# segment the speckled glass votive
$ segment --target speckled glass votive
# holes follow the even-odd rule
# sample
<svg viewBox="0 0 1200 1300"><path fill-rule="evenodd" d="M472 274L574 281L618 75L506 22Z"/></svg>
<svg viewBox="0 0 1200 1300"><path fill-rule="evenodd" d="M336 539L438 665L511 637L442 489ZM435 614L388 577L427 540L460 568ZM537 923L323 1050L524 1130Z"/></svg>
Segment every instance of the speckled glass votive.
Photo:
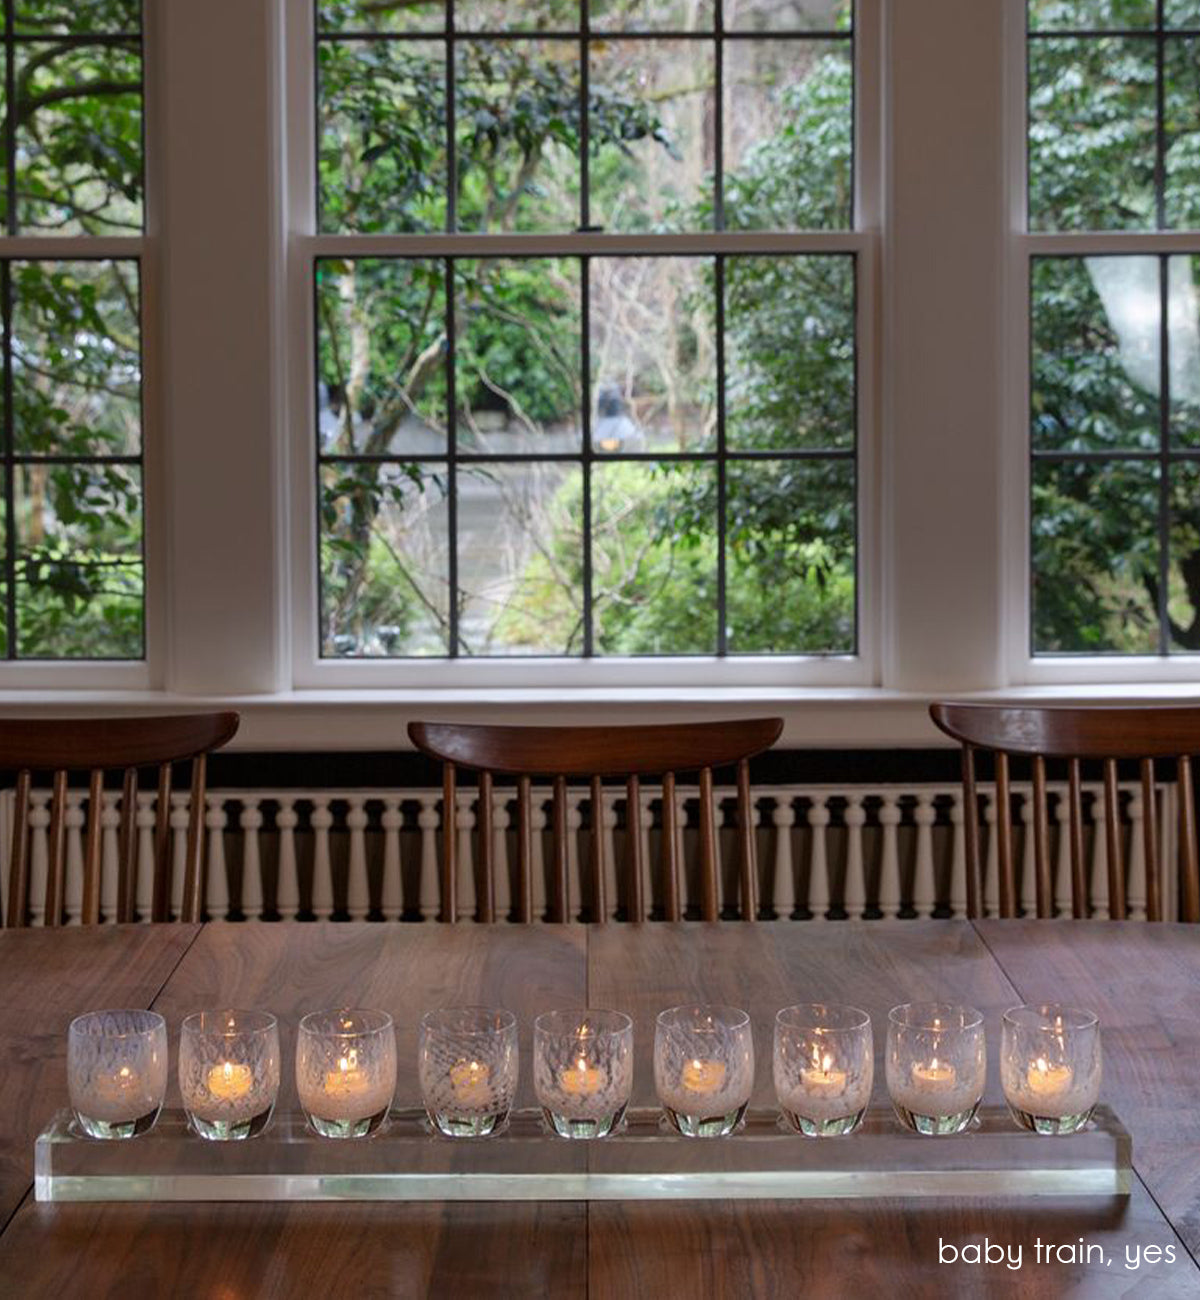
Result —
<svg viewBox="0 0 1200 1300"><path fill-rule="evenodd" d="M418 1067L421 1091L429 1120L440 1133L452 1137L486 1137L504 1126L515 1097L518 1075L517 1021L513 1014L504 1010L470 1007L429 1011L421 1020Z"/></svg>
<svg viewBox="0 0 1200 1300"><path fill-rule="evenodd" d="M896 1006L889 1014L886 1066L888 1089L897 1115L905 1126L924 1135L943 1135L961 1132L972 1122L983 1094L986 1078L986 1046L982 1015L974 1008L949 1004L917 1003Z"/></svg>
<svg viewBox="0 0 1200 1300"><path fill-rule="evenodd" d="M1016 1007L1006 1012L1002 1021L1001 1083L1012 1114L1021 1127L1047 1135L1071 1134L1085 1127L1098 1100L1101 1080L1101 1043L1098 1019L1092 1012L1056 1004Z"/></svg>
<svg viewBox="0 0 1200 1300"><path fill-rule="evenodd" d="M716 1137L731 1134L742 1120L753 1089L755 1062L751 1025L747 1013L731 1006L693 1005L667 1009L657 1016L654 1058L656 1088L670 1126L685 1136Z"/></svg>
<svg viewBox="0 0 1200 1300"><path fill-rule="evenodd" d="M70 1024L68 1036L68 1078L70 1101L80 1128L91 1137L106 1139L129 1138L148 1131L155 1123L164 1101L168 1069L168 1040L165 1020L157 1012L134 1009L98 1011L79 1016Z"/></svg>
<svg viewBox="0 0 1200 1300"><path fill-rule="evenodd" d="M873 1084L873 1038L869 1014L851 1006L803 1004L780 1010L775 1021L773 1069L777 1099L788 1125L807 1136L843 1136L857 1128L869 1103Z"/></svg>
<svg viewBox="0 0 1200 1300"><path fill-rule="evenodd" d="M620 1012L603 1010L547 1012L536 1019L534 1029L534 1086L544 1117L558 1135L568 1138L600 1138L608 1135L622 1121L631 1094L633 1071L633 1030L631 1018Z"/></svg>
<svg viewBox="0 0 1200 1300"><path fill-rule="evenodd" d="M390 1014L361 1008L310 1013L301 1020L297 1039L296 1080L300 1102L313 1129L320 1135L333 1138L369 1137L385 1123L395 1092L397 1069L395 1034Z"/></svg>
<svg viewBox="0 0 1200 1300"><path fill-rule="evenodd" d="M267 1127L277 1098L280 1081L280 1051L278 1025L274 1015L259 1011L224 1010L199 1012L186 1017L180 1031L178 1072L181 1097L191 1126L198 1135L208 1140L239 1140L255 1136Z"/></svg>

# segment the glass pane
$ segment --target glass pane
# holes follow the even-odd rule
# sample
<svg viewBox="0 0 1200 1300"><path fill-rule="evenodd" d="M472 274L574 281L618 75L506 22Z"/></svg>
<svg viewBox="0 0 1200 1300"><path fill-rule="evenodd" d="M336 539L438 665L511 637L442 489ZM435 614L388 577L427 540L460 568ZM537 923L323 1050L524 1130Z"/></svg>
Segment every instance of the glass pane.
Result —
<svg viewBox="0 0 1200 1300"><path fill-rule="evenodd" d="M580 265L576 259L490 260L483 262L461 261L455 264L456 358L457 437L460 451L500 455L532 452L581 453Z"/></svg>
<svg viewBox="0 0 1200 1300"><path fill-rule="evenodd" d="M1033 312L1031 442L1036 450L1157 449L1160 441L1160 345L1161 299L1159 259L1147 256L1038 259L1033 262L1032 307Z"/></svg>
<svg viewBox="0 0 1200 1300"><path fill-rule="evenodd" d="M580 0L520 0L519 4L511 0L455 0L455 18L458 31L481 31L496 32L508 30L571 32L578 31L580 26Z"/></svg>
<svg viewBox="0 0 1200 1300"><path fill-rule="evenodd" d="M1146 462L1037 462L1033 468L1032 534L1034 651L1038 652L1158 654L1159 628L1156 607L1159 555L1157 516L1159 497L1159 466Z"/></svg>
<svg viewBox="0 0 1200 1300"><path fill-rule="evenodd" d="M682 655L715 653L717 646L717 474L711 463L598 462L592 473L594 644L598 655Z"/></svg>
<svg viewBox="0 0 1200 1300"><path fill-rule="evenodd" d="M320 475L321 651L323 657L405 657L446 655L449 644L449 581L447 481L445 464L325 464Z"/></svg>
<svg viewBox="0 0 1200 1300"><path fill-rule="evenodd" d="M18 656L22 658L141 658L144 654L143 622L142 489L140 470L127 465L24 465L17 470L15 489Z"/></svg>
<svg viewBox="0 0 1200 1300"><path fill-rule="evenodd" d="M139 233L142 228L142 107L140 43L59 48L40 44L18 46L17 161L18 218L23 233L90 235Z"/></svg>
<svg viewBox="0 0 1200 1300"><path fill-rule="evenodd" d="M593 388L593 449L600 453L659 451L686 452L716 447L716 361L714 264L711 258L594 258L591 262L591 376Z"/></svg>
<svg viewBox="0 0 1200 1300"><path fill-rule="evenodd" d="M461 653L469 655L579 655L583 648L583 614L581 473L577 466L554 463L467 465L458 471L458 514L459 636Z"/></svg>
<svg viewBox="0 0 1200 1300"><path fill-rule="evenodd" d="M855 299L853 258L845 256L757 256L726 259L726 382L725 399L727 444L732 448L768 450L854 447L855 437Z"/></svg>
<svg viewBox="0 0 1200 1300"><path fill-rule="evenodd" d="M1169 292L1168 306L1171 436L1175 444L1190 447L1200 446L1200 255L1171 257L1168 262Z"/></svg>
<svg viewBox="0 0 1200 1300"><path fill-rule="evenodd" d="M444 268L440 262L402 259L323 260L317 262L318 360L317 418L320 448L324 454L445 454L447 433L447 384Z"/></svg>
<svg viewBox="0 0 1200 1300"><path fill-rule="evenodd" d="M853 0L724 0L724 24L727 31L743 29L759 30L848 31L852 25Z"/></svg>
<svg viewBox="0 0 1200 1300"><path fill-rule="evenodd" d="M726 613L728 646L730 653L853 653L855 645L855 471L852 461L734 461L728 467L726 520L727 606Z"/></svg>
<svg viewBox="0 0 1200 1300"><path fill-rule="evenodd" d="M326 233L420 232L441 231L445 226L448 177L446 158L445 57L441 43L404 41L323 42L318 46L319 158L319 227Z"/></svg>
<svg viewBox="0 0 1200 1300"><path fill-rule="evenodd" d="M75 36L98 34L139 32L142 25L142 0L14 0L14 31L23 34L66 34Z"/></svg>
<svg viewBox="0 0 1200 1300"><path fill-rule="evenodd" d="M853 70L850 43L775 39L768 41L731 41L725 46L725 220L729 229L847 228L852 224Z"/></svg>
<svg viewBox="0 0 1200 1300"><path fill-rule="evenodd" d="M136 262L98 262L13 263L12 351L14 446L18 453L80 456L141 454L141 376L138 267Z"/></svg>
<svg viewBox="0 0 1200 1300"><path fill-rule="evenodd" d="M1175 38L1164 42L1165 74L1165 128L1166 132L1165 187L1166 224L1171 227L1200 228L1200 40L1191 38Z"/></svg>
<svg viewBox="0 0 1200 1300"><path fill-rule="evenodd" d="M711 129L715 118L713 49L711 41L685 40L617 40L592 44L590 73L591 221L612 231L706 229L712 226L714 148Z"/></svg>
<svg viewBox="0 0 1200 1300"><path fill-rule="evenodd" d="M1200 466L1193 462L1173 465L1171 469L1171 530L1170 539L1171 559L1168 616L1171 649L1194 654L1200 650Z"/></svg>
<svg viewBox="0 0 1200 1300"><path fill-rule="evenodd" d="M369 32L400 33L416 31L442 31L445 25L445 4L442 0L338 0L317 0L317 27L319 32Z"/></svg>
<svg viewBox="0 0 1200 1300"><path fill-rule="evenodd" d="M1156 139L1156 75L1154 42L1130 38L1056 39L1032 41L1029 48L1030 101L1029 126L1029 205L1031 226L1037 229L1152 229L1157 223L1154 183Z"/></svg>
<svg viewBox="0 0 1200 1300"><path fill-rule="evenodd" d="M1165 0L1164 11L1164 24L1169 28L1177 28L1200 29L1200 0Z"/></svg>
<svg viewBox="0 0 1200 1300"><path fill-rule="evenodd" d="M1157 0L1030 0L1028 7L1029 25L1032 30L1046 29L1099 30L1137 29L1155 26L1157 19Z"/></svg>
<svg viewBox="0 0 1200 1300"><path fill-rule="evenodd" d="M590 24L594 30L657 31L711 31L714 24L715 0L587 0L590 12Z"/></svg>
<svg viewBox="0 0 1200 1300"><path fill-rule="evenodd" d="M578 42L511 41L463 41L458 47L456 106L459 229L497 233L574 229L579 225L580 56Z"/></svg>

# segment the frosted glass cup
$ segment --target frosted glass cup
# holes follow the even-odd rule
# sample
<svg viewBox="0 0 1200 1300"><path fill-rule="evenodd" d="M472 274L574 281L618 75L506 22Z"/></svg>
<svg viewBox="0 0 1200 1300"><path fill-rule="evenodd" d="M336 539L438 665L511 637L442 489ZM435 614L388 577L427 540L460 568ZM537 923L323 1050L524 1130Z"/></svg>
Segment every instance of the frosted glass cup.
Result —
<svg viewBox="0 0 1200 1300"><path fill-rule="evenodd" d="M894 1007L889 1015L886 1067L888 1089L897 1115L906 1127L924 1135L943 1135L961 1132L973 1121L984 1091L986 1076L986 1046L982 1015L972 1007L935 1003L913 1003Z"/></svg>
<svg viewBox="0 0 1200 1300"><path fill-rule="evenodd" d="M240 1140L256 1136L266 1128L275 1106L280 1083L280 1046L277 1020L272 1014L260 1011L224 1010L197 1012L184 1019L180 1035L178 1073L182 1101L193 1131L208 1140Z"/></svg>
<svg viewBox="0 0 1200 1300"><path fill-rule="evenodd" d="M603 1138L621 1123L631 1095L633 1071L633 1030L631 1018L621 1012L601 1010L547 1012L536 1019L534 1029L534 1086L547 1123L563 1138Z"/></svg>
<svg viewBox="0 0 1200 1300"><path fill-rule="evenodd" d="M1091 1012L1058 1004L1016 1007L1006 1012L1002 1021L1001 1084L1012 1114L1022 1128L1048 1135L1072 1134L1085 1127L1098 1100L1101 1078L1101 1045L1098 1018Z"/></svg>
<svg viewBox="0 0 1200 1300"><path fill-rule="evenodd" d="M515 1098L519 1065L516 1017L508 1011L475 1007L432 1010L423 1017L420 1025L418 1071L424 1104L431 1123L445 1137L485 1137L504 1127Z"/></svg>
<svg viewBox="0 0 1200 1300"><path fill-rule="evenodd" d="M70 1024L68 1035L68 1080L70 1100L79 1127L89 1136L102 1139L131 1138L152 1129L163 1104L168 1076L168 1044L166 1023L162 1016L150 1010L102 1010L81 1015Z"/></svg>
<svg viewBox="0 0 1200 1300"><path fill-rule="evenodd" d="M655 1085L669 1124L681 1135L696 1137L719 1137L731 1134L742 1120L753 1090L755 1063L751 1024L746 1012L729 1006L693 1005L667 1009L657 1016L654 1055Z"/></svg>
<svg viewBox="0 0 1200 1300"><path fill-rule="evenodd" d="M313 1129L320 1135L333 1138L369 1137L385 1123L394 1096L397 1071L395 1032L390 1014L361 1008L310 1013L300 1021L296 1054L296 1081L300 1102Z"/></svg>
<svg viewBox="0 0 1200 1300"><path fill-rule="evenodd" d="M809 1137L843 1136L857 1128L869 1103L873 1084L874 1056L870 1015L849 1005L803 1004L780 1010L775 1021L773 1069L776 1094L784 1118L793 1129Z"/></svg>

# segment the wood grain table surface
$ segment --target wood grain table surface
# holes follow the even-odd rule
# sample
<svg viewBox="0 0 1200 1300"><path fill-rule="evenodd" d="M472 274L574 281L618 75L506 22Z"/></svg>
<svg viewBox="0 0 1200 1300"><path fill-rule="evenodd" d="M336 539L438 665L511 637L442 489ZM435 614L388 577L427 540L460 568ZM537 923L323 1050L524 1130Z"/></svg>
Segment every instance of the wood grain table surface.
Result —
<svg viewBox="0 0 1200 1300"><path fill-rule="evenodd" d="M911 921L831 924L476 927L359 924L170 926L0 933L0 1296L421 1296L863 1296L1200 1297L1200 945L1194 927L1093 923ZM35 1204L31 1194L33 1137L65 1099L65 1031L71 1016L101 1005L153 1006L167 1016L175 1049L179 1019L202 1006L251 1005L275 1010L284 1033L282 1107L296 1106L290 1067L296 1021L308 1009L349 1003L387 1008L398 1022L400 1103L416 1102L416 1023L429 1006L481 1002L511 1008L522 1021L522 1105L530 1104L531 1019L542 1009L585 1004L623 1008L635 1019L635 1104L653 1104L652 1027L658 1009L686 1000L731 1001L752 1011L757 1052L756 1104L772 1105L770 1046L774 1011L810 999L849 1002L869 1010L876 1027L876 1103L885 1102L882 1061L887 1010L897 1002L935 997L973 1003L985 1013L989 1035L989 1100L1000 1101L996 1060L1002 1009L1019 1001L1066 1000L1096 1009L1104 1026L1105 1097L1132 1131L1137 1178L1129 1198L1058 1199L428 1204ZM939 1244L984 1241L1022 1249L1022 1266L939 1264ZM1099 1245L1108 1263L1036 1261L1034 1241L1077 1246Z"/></svg>

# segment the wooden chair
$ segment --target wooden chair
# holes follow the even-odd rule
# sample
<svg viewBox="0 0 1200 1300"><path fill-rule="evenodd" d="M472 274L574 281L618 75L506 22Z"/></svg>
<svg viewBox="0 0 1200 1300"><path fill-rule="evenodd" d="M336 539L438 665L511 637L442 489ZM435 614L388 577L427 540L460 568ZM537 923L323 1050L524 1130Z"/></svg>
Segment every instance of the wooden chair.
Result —
<svg viewBox="0 0 1200 1300"><path fill-rule="evenodd" d="M1127 918L1126 884L1118 780L1118 761L1139 759L1143 809L1142 830L1147 882L1147 916L1152 922L1163 919L1162 866L1155 810L1155 759L1173 759L1177 768L1179 813L1179 863L1182 920L1200 922L1200 878L1191 755L1200 752L1200 707L1014 707L959 703L934 703L931 718L941 730L962 744L968 916L980 916L980 835L975 766L976 750L993 751L995 758L997 860L999 864L999 910L1002 917L1015 917L1018 902L1014 868L1010 789L1010 757L1027 755L1031 758L1037 917L1053 916L1046 777L1046 759L1066 760L1068 823L1072 884L1072 914L1079 919L1088 915L1081 784L1081 760L1103 761L1104 823L1110 918Z"/></svg>
<svg viewBox="0 0 1200 1300"><path fill-rule="evenodd" d="M717 833L712 769L736 764L738 799L738 863L741 918L754 921L757 911L756 860L748 759L772 746L783 728L780 718L728 722L628 727L525 727L412 723L407 731L417 749L443 763L443 843L440 920L453 923L458 912L455 819L457 770L461 767L479 772L479 862L482 882L478 912L481 922L495 921L493 777L515 776L517 805L517 890L514 909L517 921L533 921L533 826L532 777L550 775L553 779L551 920L564 923L568 917L568 778L589 778L590 808L591 917L599 923L606 919L603 815L603 779L624 778L629 832L624 839L629 920L645 920L640 780L647 775L662 777L662 907L667 921L681 920L680 856L675 791L678 771L698 771L701 909L704 921L718 920Z"/></svg>
<svg viewBox="0 0 1200 1300"><path fill-rule="evenodd" d="M134 917L138 842L136 819L139 766L158 766L152 921L168 921L170 908L170 852L169 821L173 763L191 759L190 813L187 832L182 921L195 921L201 918L204 893L202 861L207 753L224 746L238 731L239 715L233 712L151 718L0 720L0 769L17 771L6 919L9 928L28 924L30 880L29 806L33 772L53 772L44 925L61 925L65 900L67 795L70 772L89 772L81 920L88 925L100 921L100 899L103 789L106 769L123 771L118 846L117 922L131 921Z"/></svg>

